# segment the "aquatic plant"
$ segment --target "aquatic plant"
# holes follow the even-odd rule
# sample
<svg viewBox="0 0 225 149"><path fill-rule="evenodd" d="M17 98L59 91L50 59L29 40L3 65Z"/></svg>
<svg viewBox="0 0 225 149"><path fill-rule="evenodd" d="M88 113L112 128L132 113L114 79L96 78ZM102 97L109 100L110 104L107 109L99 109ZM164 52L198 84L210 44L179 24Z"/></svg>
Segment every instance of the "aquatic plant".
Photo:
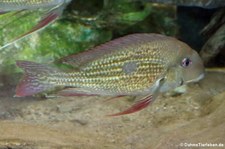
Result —
<svg viewBox="0 0 225 149"><path fill-rule="evenodd" d="M128 34L138 32L155 32L174 36L177 32L177 29L175 21L175 7L171 6L169 7L162 5L158 5L139 1L135 2L130 2L126 0L118 0L114 1L106 0L102 1L94 0L88 3L81 1L72 1L65 11L63 17L44 29L18 41L11 45L0 50L0 73L9 76L18 71L15 67L15 60L32 60L38 62L52 62L61 57L84 50L117 37ZM14 12L6 14L0 16L0 19L5 21L0 23L0 45L2 46L9 41L32 28L37 22L46 10L34 10L30 11L24 11L17 13Z"/></svg>

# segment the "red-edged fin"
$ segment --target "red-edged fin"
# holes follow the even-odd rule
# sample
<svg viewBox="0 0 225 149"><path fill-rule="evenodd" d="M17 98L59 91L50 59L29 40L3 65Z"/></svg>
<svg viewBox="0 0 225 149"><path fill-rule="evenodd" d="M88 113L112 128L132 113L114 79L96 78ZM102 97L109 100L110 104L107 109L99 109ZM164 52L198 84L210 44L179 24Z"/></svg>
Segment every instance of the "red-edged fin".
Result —
<svg viewBox="0 0 225 149"><path fill-rule="evenodd" d="M112 100L121 98L126 96L128 95L118 95L120 96L115 96L108 99L103 102L108 102Z"/></svg>
<svg viewBox="0 0 225 149"><path fill-rule="evenodd" d="M147 107L153 100L153 96L151 95L148 96L143 99L139 101L131 107L127 109L124 111L118 113L107 115L110 116L117 116L129 114L140 111L141 110Z"/></svg>
<svg viewBox="0 0 225 149"><path fill-rule="evenodd" d="M56 19L62 15L63 11L63 10L66 6L68 3L62 3L56 6L56 7L52 9L41 19L37 25L33 27L30 31L26 33L19 37L23 37L27 35L37 31L44 28L45 27L56 20Z"/></svg>
<svg viewBox="0 0 225 149"><path fill-rule="evenodd" d="M76 67L78 67L88 63L89 62L99 58L107 54L113 53L114 51L126 49L124 48L128 47L137 46L143 43L144 42L149 42L157 40L169 39L162 35L156 34L151 34L141 33L139 34L133 34L129 35L110 41L106 43L90 49L81 53L76 54L65 57L59 60L60 62L75 66Z"/></svg>
<svg viewBox="0 0 225 149"><path fill-rule="evenodd" d="M18 85L16 89L16 95L14 96L19 97L30 96L44 91L55 87L53 84L50 84L46 81L47 77L48 76L53 73L57 72L57 70L47 66L40 64L32 62L26 61L17 61L17 66L23 69L25 73L22 79Z"/></svg>
<svg viewBox="0 0 225 149"><path fill-rule="evenodd" d="M1 24L1 28L3 28L8 27L6 26L13 22L17 19L21 19L19 18L24 16L21 12L25 11L23 10L19 10L21 11L15 11L11 12L11 11L4 12L0 12L0 15L3 15L2 18L3 16L2 20L4 20L4 21L0 23ZM15 17L17 18L15 19L10 19L14 17Z"/></svg>
<svg viewBox="0 0 225 149"><path fill-rule="evenodd" d="M53 11L49 12L45 17L43 17L41 21L29 31L21 35L12 41L13 42L14 42L22 38L27 36L28 35L33 33L34 32L38 31L42 29L54 21L58 18L60 14L56 13L58 11Z"/></svg>
<svg viewBox="0 0 225 149"><path fill-rule="evenodd" d="M47 26L51 23L55 21L60 15L61 17L61 15L63 11L63 7L64 9L65 5L61 5L63 4L60 5L55 8L51 10L39 21L37 25L32 28L32 29L25 33L17 37L10 42L5 44L5 45L0 48L1 49L5 48L6 47L23 38L33 33L45 28ZM20 10L22 11L18 11L14 13L14 15L19 14L17 13L21 12L25 10Z"/></svg>
<svg viewBox="0 0 225 149"><path fill-rule="evenodd" d="M24 9L25 10L20 10L13 13L12 16L16 15L26 10Z"/></svg>
<svg viewBox="0 0 225 149"><path fill-rule="evenodd" d="M57 95L64 96L96 96L99 94L95 94L78 88L65 88L67 89L63 89L63 90L58 92Z"/></svg>

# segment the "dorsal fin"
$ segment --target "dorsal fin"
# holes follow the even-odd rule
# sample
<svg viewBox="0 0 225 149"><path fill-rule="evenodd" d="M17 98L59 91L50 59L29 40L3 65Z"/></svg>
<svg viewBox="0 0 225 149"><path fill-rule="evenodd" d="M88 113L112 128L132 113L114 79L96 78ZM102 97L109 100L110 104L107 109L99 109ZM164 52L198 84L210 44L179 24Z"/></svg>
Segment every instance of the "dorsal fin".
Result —
<svg viewBox="0 0 225 149"><path fill-rule="evenodd" d="M76 54L65 57L59 60L60 62L71 65L77 67L82 66L82 65L99 58L100 57L113 52L119 50L136 45L137 46L144 42L149 42L157 40L164 40L170 38L168 37L163 35L151 33L152 34L142 33L136 33L138 34L133 34L122 37L119 38L108 42L98 46L90 49L86 51Z"/></svg>

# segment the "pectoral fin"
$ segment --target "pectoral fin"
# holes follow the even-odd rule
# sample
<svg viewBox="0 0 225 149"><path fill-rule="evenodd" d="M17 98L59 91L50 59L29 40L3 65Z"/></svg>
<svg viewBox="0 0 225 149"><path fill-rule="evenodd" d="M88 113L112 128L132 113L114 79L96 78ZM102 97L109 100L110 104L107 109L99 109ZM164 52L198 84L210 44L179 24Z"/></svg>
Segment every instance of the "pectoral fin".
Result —
<svg viewBox="0 0 225 149"><path fill-rule="evenodd" d="M22 34L15 38L11 41L7 43L1 47L0 48L1 49L3 49L23 38L26 37L31 34L45 28L47 26L53 22L58 18L60 17L63 11L63 7L64 9L65 5L61 4L56 7L52 9L46 14L42 17L40 21L32 28L28 31ZM16 15L25 10L22 10L20 11L15 12L11 15ZM8 12L1 11L0 9L0 15L6 13ZM27 15L29 15L29 11L28 10ZM19 18L19 15L18 16Z"/></svg>
<svg viewBox="0 0 225 149"><path fill-rule="evenodd" d="M139 101L135 104L129 108L124 111L117 113L109 115L107 116L117 116L129 114L139 111L145 108L151 103L152 103L153 99L153 96L151 95L149 95L143 98L143 99Z"/></svg>
<svg viewBox="0 0 225 149"><path fill-rule="evenodd" d="M13 42L14 42L24 37L37 31L44 28L45 27L54 21L60 16L62 12L61 11L59 8L55 8L57 9L51 11L45 16L40 20L40 22L29 31L23 34L16 38ZM59 9L60 11L58 11Z"/></svg>
<svg viewBox="0 0 225 149"><path fill-rule="evenodd" d="M107 115L110 116L117 116L129 114L140 111L141 110L145 108L151 103L155 100L158 95L160 87L164 84L166 79L163 77L159 79L158 79L155 84L154 87L155 85L154 91L153 89L153 94L146 96L135 104L129 108L121 112L113 114Z"/></svg>

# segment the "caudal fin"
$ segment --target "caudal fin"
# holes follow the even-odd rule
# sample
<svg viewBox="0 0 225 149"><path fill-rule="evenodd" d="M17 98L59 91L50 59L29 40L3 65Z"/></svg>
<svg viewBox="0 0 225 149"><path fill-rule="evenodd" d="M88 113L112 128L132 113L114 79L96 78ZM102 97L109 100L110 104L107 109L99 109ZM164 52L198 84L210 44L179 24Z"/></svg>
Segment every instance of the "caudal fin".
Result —
<svg viewBox="0 0 225 149"><path fill-rule="evenodd" d="M57 69L55 69L45 65L27 61L17 61L16 65L24 70L24 75L17 87L16 90L16 95L14 96L19 97L30 96L47 90L52 89L56 86L54 84L49 82L48 79L51 74L58 72Z"/></svg>

